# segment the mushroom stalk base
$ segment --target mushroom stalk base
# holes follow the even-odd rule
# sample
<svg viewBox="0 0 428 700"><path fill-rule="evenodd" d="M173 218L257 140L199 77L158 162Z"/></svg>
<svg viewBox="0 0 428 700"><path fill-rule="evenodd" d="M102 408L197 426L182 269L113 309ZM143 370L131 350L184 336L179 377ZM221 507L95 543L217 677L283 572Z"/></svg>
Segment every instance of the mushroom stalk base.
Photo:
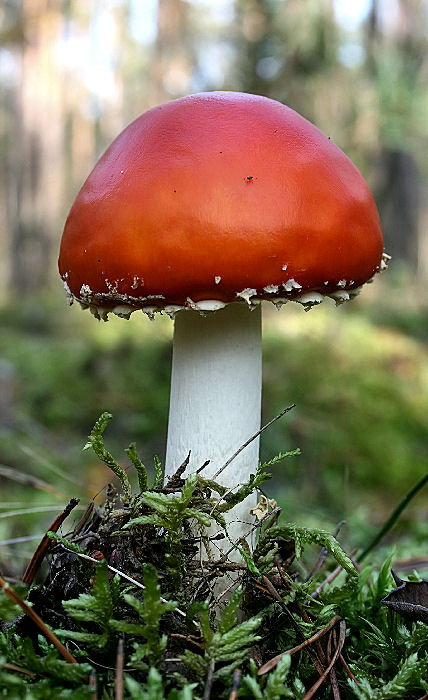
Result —
<svg viewBox="0 0 428 700"><path fill-rule="evenodd" d="M201 473L208 478L212 477L239 448L260 429L262 360L261 343L261 307L251 309L243 303L235 303L203 317L195 311L182 311L176 314L174 335L170 406L165 475L171 476L191 452L190 459L185 475L194 472L209 459L209 464ZM259 438L256 438L231 462L218 478L218 482L232 489L248 480L249 475L257 469L259 455ZM248 511L256 505L257 498L254 494L225 514L228 519L228 532L233 542L248 532L254 519ZM229 543L218 542L219 547L229 549Z"/></svg>

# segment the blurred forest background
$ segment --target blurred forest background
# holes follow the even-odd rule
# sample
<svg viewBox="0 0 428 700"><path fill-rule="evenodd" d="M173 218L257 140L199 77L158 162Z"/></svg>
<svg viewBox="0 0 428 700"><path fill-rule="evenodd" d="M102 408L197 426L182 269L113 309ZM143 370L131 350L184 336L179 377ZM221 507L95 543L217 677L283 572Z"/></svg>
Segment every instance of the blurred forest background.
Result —
<svg viewBox="0 0 428 700"><path fill-rule="evenodd" d="M207 90L237 90L262 94L287 103L321 128L350 156L370 183L380 211L387 250L393 257L389 270L353 302L338 309L326 304L306 315L298 305L288 305L280 312L264 310L264 422L293 401L297 407L262 436L262 457L268 459L278 452L299 447L303 454L276 466L275 491L288 517L333 528L341 518L347 518L349 539L358 546L428 467L428 201L427 197L428 169L428 4L423 0L1 0L0 15L0 566L7 567L31 554L31 545L13 541L25 534L36 538L72 495L88 501L110 478L106 468L81 447L102 409L115 413L105 439L117 457L133 439L147 464L156 452L163 458L167 421L172 323L164 318L152 323L143 316L101 324L75 307L68 309L55 266L63 222L77 192L98 157L120 130L147 108L185 94ZM421 493L403 517L401 526L422 548L428 534L426 493Z"/></svg>

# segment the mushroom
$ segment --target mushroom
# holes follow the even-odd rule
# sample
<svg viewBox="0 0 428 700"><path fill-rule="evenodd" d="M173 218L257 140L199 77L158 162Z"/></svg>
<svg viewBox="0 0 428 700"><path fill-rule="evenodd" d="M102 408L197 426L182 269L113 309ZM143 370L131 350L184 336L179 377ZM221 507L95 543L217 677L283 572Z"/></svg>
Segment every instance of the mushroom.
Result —
<svg viewBox="0 0 428 700"><path fill-rule="evenodd" d="M230 456L260 428L261 378L261 301L266 300L280 306L292 299L308 309L330 296L339 304L353 297L385 265L381 228L374 199L362 175L341 150L315 126L284 104L260 96L230 92L213 92L187 96L151 109L133 122L111 144L83 185L67 218L60 248L59 270L71 302L73 298L103 321L110 312L126 318L138 308L151 317L162 310L175 319L170 406L165 476L171 475L191 452L186 474L194 471L209 459L204 475L215 476ZM231 488L248 480L258 465L258 439L253 440L225 469L220 480ZM248 531L253 500L232 511L231 535L234 539Z"/></svg>

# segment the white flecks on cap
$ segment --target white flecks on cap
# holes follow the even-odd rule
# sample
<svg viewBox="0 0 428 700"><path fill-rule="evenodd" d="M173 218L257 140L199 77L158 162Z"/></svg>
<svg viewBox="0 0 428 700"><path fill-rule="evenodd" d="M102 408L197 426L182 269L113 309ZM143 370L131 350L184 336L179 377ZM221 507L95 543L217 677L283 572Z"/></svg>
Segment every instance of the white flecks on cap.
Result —
<svg viewBox="0 0 428 700"><path fill-rule="evenodd" d="M240 292L236 292L236 296L242 298L246 303L251 304L251 297L253 297L257 295L257 290L253 288L246 288Z"/></svg>
<svg viewBox="0 0 428 700"><path fill-rule="evenodd" d="M333 291L329 296L335 301L336 305L339 305L349 300L350 299L350 295L348 291L344 290Z"/></svg>
<svg viewBox="0 0 428 700"><path fill-rule="evenodd" d="M263 288L265 292L270 293L277 293L279 289L279 286L277 285L268 285Z"/></svg>
<svg viewBox="0 0 428 700"><path fill-rule="evenodd" d="M115 294L117 293L119 281L117 280L113 282L110 282L108 278L105 278L105 283L110 293Z"/></svg>
<svg viewBox="0 0 428 700"><path fill-rule="evenodd" d="M108 321L108 315L111 311L111 308L103 307L101 306L89 305L89 309L91 314L97 319L106 322Z"/></svg>
<svg viewBox="0 0 428 700"><path fill-rule="evenodd" d="M119 317L127 319L129 319L130 316L136 309L129 306L123 305L118 305L114 307L113 306L112 312Z"/></svg>
<svg viewBox="0 0 428 700"><path fill-rule="evenodd" d="M141 311L148 316L148 318L152 321L154 320L154 316L156 312L161 312L161 309L157 307L153 306L146 306L141 308Z"/></svg>
<svg viewBox="0 0 428 700"><path fill-rule="evenodd" d="M202 312L209 311L216 311L226 306L225 302L218 300L200 300L202 301L195 302L192 306L194 309Z"/></svg>
<svg viewBox="0 0 428 700"><path fill-rule="evenodd" d="M282 284L283 287L285 291L290 292L294 289L302 289L302 285L299 284L292 278L287 281L287 282Z"/></svg>
<svg viewBox="0 0 428 700"><path fill-rule="evenodd" d="M317 292L305 292L295 297L293 300L301 304L305 307L305 310L309 310L313 306L319 304L324 301L324 296Z"/></svg>
<svg viewBox="0 0 428 700"><path fill-rule="evenodd" d="M283 272L284 271L287 270L288 265L286 264L285 263L282 267Z"/></svg>
<svg viewBox="0 0 428 700"><path fill-rule="evenodd" d="M280 310L282 306L290 301L292 301L288 298L276 298L271 300L270 300L276 307L279 311Z"/></svg>
<svg viewBox="0 0 428 700"><path fill-rule="evenodd" d="M163 310L172 320L174 320L175 314L179 311L183 310L185 307L181 305L176 305L170 304L172 305L166 305Z"/></svg>
<svg viewBox="0 0 428 700"><path fill-rule="evenodd" d="M65 291L66 293L67 303L70 307L73 304L74 300L74 298L69 287L67 283L64 278L63 282Z"/></svg>
<svg viewBox="0 0 428 700"><path fill-rule="evenodd" d="M345 287L347 283L347 280L345 279L341 279L337 284L338 287L341 288Z"/></svg>
<svg viewBox="0 0 428 700"><path fill-rule="evenodd" d="M215 283L215 284L219 284L222 278L220 277L222 276L216 276L214 277Z"/></svg>
<svg viewBox="0 0 428 700"><path fill-rule="evenodd" d="M388 264L391 259L391 256L386 253L383 253L381 262L380 269L382 271L388 268Z"/></svg>
<svg viewBox="0 0 428 700"><path fill-rule="evenodd" d="M93 296L93 293L89 285L85 284L82 284L81 288L79 293L82 300L90 302Z"/></svg>

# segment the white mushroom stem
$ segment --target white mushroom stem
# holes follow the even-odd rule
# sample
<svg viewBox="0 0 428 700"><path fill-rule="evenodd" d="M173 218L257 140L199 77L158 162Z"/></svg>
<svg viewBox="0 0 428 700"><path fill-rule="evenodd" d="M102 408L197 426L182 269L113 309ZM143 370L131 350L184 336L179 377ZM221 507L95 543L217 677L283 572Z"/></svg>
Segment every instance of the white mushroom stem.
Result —
<svg viewBox="0 0 428 700"><path fill-rule="evenodd" d="M202 472L207 478L213 476L238 449L243 444L260 429L262 360L261 347L261 312L260 305L253 309L243 303L233 303L218 311L202 316L196 311L181 311L176 314L173 349L170 407L165 474L171 476L191 451L190 461L185 474L194 472L209 459L210 463ZM231 488L248 481L249 475L257 469L259 455L259 439L256 438L231 462L218 478L219 483ZM256 505L256 494L229 511L228 532L234 541L248 532L254 519L248 511Z"/></svg>

